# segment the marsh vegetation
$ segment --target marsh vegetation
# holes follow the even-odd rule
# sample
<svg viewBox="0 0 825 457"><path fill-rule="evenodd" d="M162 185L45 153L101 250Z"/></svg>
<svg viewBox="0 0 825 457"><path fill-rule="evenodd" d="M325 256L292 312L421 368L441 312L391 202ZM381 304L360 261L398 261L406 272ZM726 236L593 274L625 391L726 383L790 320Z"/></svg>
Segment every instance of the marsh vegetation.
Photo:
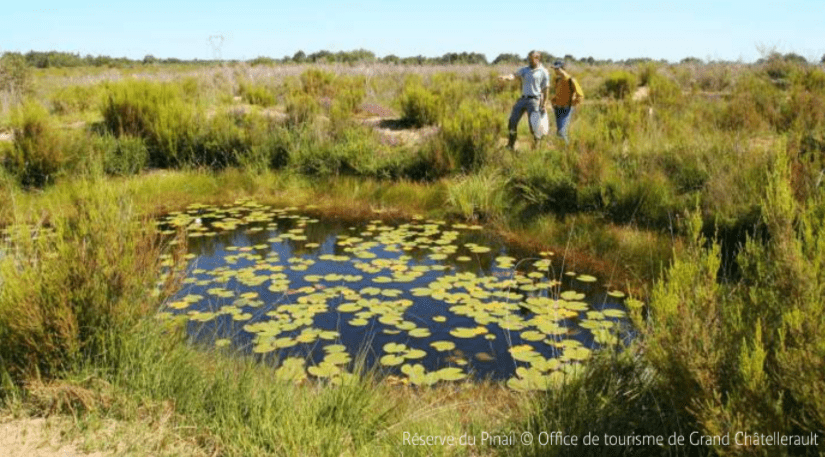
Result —
<svg viewBox="0 0 825 457"><path fill-rule="evenodd" d="M81 430L95 429L103 418L175 424L145 453L175 454L174 442L191 444L192 453L235 455L382 455L403 445L404 454L568 454L564 446L415 447L403 443L403 432L446 435L564 430L571 434L722 436L739 432L790 435L820 434L820 446L722 446L580 448L581 453L688 455L821 455L825 425L825 293L825 70L776 53L755 64L685 62L577 63L571 67L588 97L576 116L567 148L548 139L536 149L518 143L515 153L504 149L503 125L518 88L496 81L511 65L282 64L146 65L129 68L30 68L6 60L0 105L0 225L0 360L5 408L29 414L71 414ZM559 348L543 341L560 330L544 313L580 301L575 282L596 302L574 311L603 349L572 364L585 346ZM484 344L507 339L491 303L499 302L517 339L497 350L450 352L465 336ZM482 352L515 369L517 382L484 379ZM374 326L373 349L341 339L360 324ZM348 218L331 239L314 228L322 217ZM441 302L433 313L410 312L413 293ZM508 278L521 297L481 299ZM633 341L618 343L619 310L633 323ZM244 238L223 241L206 228L238 229L240 220ZM321 258L347 267L339 271L311 271ZM220 332L249 325L246 344ZM457 262L436 276L430 269L443 256ZM188 318L220 323L195 333ZM335 315L335 323L317 324L318 310ZM257 310L271 314L269 324L252 320ZM412 276L422 282L404 291L398 285ZM378 256L394 245L405 258ZM214 264L215 270L189 264L194 257ZM314 351L289 354L300 343ZM505 240L517 248L500 253ZM189 308L205 298L210 307Z"/></svg>

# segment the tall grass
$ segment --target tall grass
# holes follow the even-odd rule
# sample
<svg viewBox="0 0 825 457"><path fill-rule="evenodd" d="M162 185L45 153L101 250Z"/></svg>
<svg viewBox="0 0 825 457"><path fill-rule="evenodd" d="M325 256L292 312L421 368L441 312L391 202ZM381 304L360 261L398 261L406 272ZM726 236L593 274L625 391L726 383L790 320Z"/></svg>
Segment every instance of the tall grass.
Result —
<svg viewBox="0 0 825 457"><path fill-rule="evenodd" d="M51 379L84 363L116 357L124 335L143 318L155 310L160 300L156 288L160 272L158 260L160 245L149 221L139 220L128 198L86 182L68 189L71 208L48 208L46 220L33 225L22 223L12 226L9 240L2 245L4 254L0 259L0 275L3 285L0 295L0 359L4 371L18 384L31 377Z"/></svg>

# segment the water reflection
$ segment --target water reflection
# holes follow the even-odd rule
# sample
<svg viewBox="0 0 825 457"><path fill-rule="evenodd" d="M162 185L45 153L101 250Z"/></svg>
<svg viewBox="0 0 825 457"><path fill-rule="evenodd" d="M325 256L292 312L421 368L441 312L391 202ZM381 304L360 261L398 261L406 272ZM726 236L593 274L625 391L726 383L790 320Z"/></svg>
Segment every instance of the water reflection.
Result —
<svg viewBox="0 0 825 457"><path fill-rule="evenodd" d="M234 347L275 365L289 357L305 358L307 366L342 365L343 356L329 356L340 343L351 356L362 354L368 366L378 365L395 374L410 373L410 366L420 364L427 374L452 366L474 376L516 380L532 375L549 376L587 359L591 349L629 337L621 294L608 294L595 278L564 271L555 255L524 252L475 227L432 220L413 220L392 225L378 220L356 222L318 216L307 210L266 208L247 201L231 208L196 207L164 218L163 225L171 233L179 228L188 230L188 250L194 256L186 284L170 305L170 313L189 315L188 331L202 344L228 339Z"/></svg>

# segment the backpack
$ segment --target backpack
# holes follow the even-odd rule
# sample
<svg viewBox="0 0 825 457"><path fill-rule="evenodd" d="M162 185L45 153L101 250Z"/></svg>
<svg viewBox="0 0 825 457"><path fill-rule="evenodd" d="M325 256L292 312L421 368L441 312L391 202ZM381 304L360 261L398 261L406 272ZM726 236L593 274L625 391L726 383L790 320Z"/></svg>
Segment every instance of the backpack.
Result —
<svg viewBox="0 0 825 457"><path fill-rule="evenodd" d="M583 98L584 98L584 94L582 89L578 82L574 77L570 76L569 82L570 86L570 95L571 99L570 102L570 106L574 106L580 103ZM574 102L574 93L578 95Z"/></svg>

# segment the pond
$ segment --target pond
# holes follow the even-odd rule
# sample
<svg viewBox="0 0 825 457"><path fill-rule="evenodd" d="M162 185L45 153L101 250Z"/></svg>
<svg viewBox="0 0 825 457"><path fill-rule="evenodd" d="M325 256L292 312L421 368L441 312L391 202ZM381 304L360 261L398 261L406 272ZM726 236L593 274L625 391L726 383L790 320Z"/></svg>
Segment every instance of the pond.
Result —
<svg viewBox="0 0 825 457"><path fill-rule="evenodd" d="M551 252L529 253L509 245L478 226L419 218L393 223L378 219L358 222L316 215L313 208L270 208L248 200L224 207L193 206L162 218L160 227L167 236L186 230L189 265L182 289L172 299L163 313L187 320L187 331L195 341L253 355L274 366L278 376L285 379L328 378L335 382L349 376L355 366L374 367L409 384L425 385L468 378L505 380L512 389L546 389L572 372L600 346L620 344L633 336L624 309L642 304L600 284L596 277L562 269L564 259Z"/></svg>

